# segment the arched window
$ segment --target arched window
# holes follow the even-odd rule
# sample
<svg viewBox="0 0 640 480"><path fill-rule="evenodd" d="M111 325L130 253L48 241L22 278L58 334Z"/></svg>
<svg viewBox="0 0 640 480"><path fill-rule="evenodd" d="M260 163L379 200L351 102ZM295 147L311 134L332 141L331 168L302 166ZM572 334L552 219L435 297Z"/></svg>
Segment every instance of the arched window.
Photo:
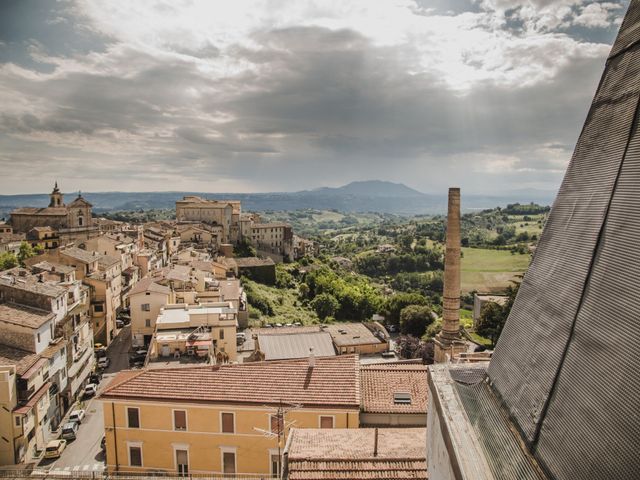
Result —
<svg viewBox="0 0 640 480"><path fill-rule="evenodd" d="M78 218L78 226L83 226L83 218L84 217L80 216Z"/></svg>

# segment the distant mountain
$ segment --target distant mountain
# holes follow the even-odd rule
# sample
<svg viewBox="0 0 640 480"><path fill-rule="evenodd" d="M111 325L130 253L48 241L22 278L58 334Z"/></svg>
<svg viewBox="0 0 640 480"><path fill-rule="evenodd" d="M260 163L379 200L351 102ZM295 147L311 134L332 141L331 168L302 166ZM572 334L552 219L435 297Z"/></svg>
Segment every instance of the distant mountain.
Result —
<svg viewBox="0 0 640 480"><path fill-rule="evenodd" d="M209 198L241 200L245 211L287 211L305 209L334 210L345 212L377 212L409 215L445 213L447 204L447 191L445 186L439 194L425 194L401 184L383 181L361 181L334 188L326 187L308 191L263 193L250 194L246 193L160 192L83 192L83 196L93 204L95 212L118 210L140 210L164 208L175 208L175 201L186 195L197 195ZM553 201L556 192L523 189L505 192L499 195L466 195L462 191L462 207L464 211L493 208L511 203L525 203L534 202L547 205ZM13 209L23 206L43 207L47 205L49 200L48 194L31 194L27 195L0 195L0 218L7 218ZM65 195L65 201L70 202L74 197L74 193L69 193Z"/></svg>
<svg viewBox="0 0 640 480"><path fill-rule="evenodd" d="M426 195L403 184L394 183L386 181L374 180L370 181L359 181L353 182L338 188L325 187L310 191L313 193L326 193L331 195L340 194L359 196L382 197L420 197ZM300 194L310 192L307 191L303 192L296 192Z"/></svg>

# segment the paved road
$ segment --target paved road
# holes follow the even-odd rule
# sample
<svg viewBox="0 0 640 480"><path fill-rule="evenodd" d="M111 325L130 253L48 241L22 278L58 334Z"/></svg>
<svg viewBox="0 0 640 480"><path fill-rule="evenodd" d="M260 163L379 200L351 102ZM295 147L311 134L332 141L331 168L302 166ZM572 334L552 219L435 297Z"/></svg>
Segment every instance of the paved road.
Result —
<svg viewBox="0 0 640 480"><path fill-rule="evenodd" d="M86 416L79 428L77 439L69 442L61 457L54 460L48 460L44 459L39 463L38 468L43 470L72 472L77 471L103 471L105 467L105 461L104 454L101 449L101 440L104 434L104 426L102 402L92 399L80 403L79 407L73 408L85 408ZM99 393L111 382L117 372L128 367L128 360L130 345L130 331L128 325L122 329L108 348L107 354L111 361L110 367L106 370L98 389Z"/></svg>

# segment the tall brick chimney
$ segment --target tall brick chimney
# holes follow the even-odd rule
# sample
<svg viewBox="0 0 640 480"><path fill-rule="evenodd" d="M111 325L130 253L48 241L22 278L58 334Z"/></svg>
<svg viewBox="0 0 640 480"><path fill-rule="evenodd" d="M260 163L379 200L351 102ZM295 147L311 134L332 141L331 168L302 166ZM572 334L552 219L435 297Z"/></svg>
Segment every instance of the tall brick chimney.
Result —
<svg viewBox="0 0 640 480"><path fill-rule="evenodd" d="M466 342L461 338L460 331L460 256L461 252L460 235L460 188L450 188L448 195L448 206L445 259L443 302L443 315L442 330L434 340L435 345L434 360L439 363L445 362L460 353L466 350Z"/></svg>
<svg viewBox="0 0 640 480"><path fill-rule="evenodd" d="M450 188L448 196L448 209L446 239L443 303L443 321L441 335L448 338L455 339L459 339L460 319L460 254L461 250L460 241L460 188Z"/></svg>

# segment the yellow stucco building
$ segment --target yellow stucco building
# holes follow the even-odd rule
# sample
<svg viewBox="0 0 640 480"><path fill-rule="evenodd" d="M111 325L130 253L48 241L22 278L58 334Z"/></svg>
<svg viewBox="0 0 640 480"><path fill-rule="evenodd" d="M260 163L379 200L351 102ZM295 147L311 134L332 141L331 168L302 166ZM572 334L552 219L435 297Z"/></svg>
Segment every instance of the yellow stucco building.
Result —
<svg viewBox="0 0 640 480"><path fill-rule="evenodd" d="M164 471L182 473L242 474L277 475L282 451L290 428L358 428L360 403L357 355L244 364L164 369L149 369L121 372L99 398L104 402L104 418L107 447L107 467L110 472Z"/></svg>

